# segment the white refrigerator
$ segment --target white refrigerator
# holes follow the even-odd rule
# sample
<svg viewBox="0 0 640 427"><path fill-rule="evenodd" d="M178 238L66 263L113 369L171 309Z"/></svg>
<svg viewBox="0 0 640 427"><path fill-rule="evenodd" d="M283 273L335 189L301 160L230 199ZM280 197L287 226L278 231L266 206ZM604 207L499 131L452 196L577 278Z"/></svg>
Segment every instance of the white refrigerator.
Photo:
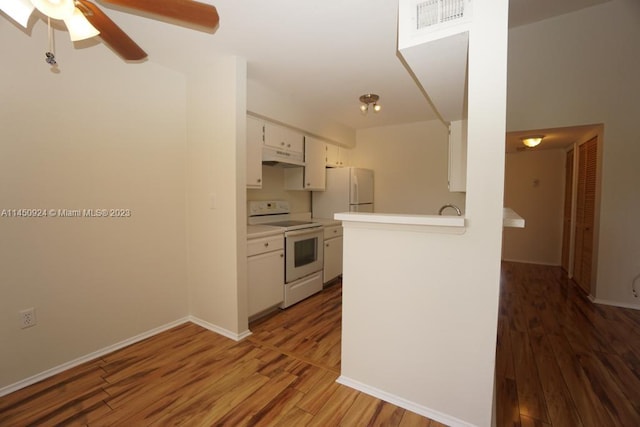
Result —
<svg viewBox="0 0 640 427"><path fill-rule="evenodd" d="M333 219L335 213L346 212L373 212L374 175L372 170L359 168L348 167L344 168L330 168L326 170L326 191L314 191L312 194L312 215L316 218L328 218Z"/></svg>

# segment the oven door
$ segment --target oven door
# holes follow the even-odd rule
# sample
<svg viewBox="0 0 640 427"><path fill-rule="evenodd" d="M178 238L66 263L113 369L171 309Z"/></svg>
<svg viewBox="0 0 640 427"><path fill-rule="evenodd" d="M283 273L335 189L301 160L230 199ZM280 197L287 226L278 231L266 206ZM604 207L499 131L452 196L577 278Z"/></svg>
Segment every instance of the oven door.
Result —
<svg viewBox="0 0 640 427"><path fill-rule="evenodd" d="M285 232L285 239L286 244L285 253L285 280L287 284L298 279L323 269L323 237L324 233L322 227L310 228Z"/></svg>

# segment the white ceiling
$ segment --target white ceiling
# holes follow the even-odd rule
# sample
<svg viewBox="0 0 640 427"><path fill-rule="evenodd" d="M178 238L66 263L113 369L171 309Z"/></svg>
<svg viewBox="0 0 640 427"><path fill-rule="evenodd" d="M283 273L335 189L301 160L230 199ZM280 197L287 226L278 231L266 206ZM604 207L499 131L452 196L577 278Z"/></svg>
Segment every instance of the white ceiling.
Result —
<svg viewBox="0 0 640 427"><path fill-rule="evenodd" d="M283 0L201 0L217 7L221 22L214 34L206 33L154 20L99 2L105 12L149 54L149 60L180 70L195 66L210 52L237 55L247 59L249 78L286 96L306 110L355 129L435 119L435 114L398 57L396 47L397 17L397 0L325 0L318 2ZM510 26L522 25L604 2L609 0L510 0ZM358 97L366 93L380 94L381 113L364 116L360 113ZM45 25L41 20L35 25Z"/></svg>

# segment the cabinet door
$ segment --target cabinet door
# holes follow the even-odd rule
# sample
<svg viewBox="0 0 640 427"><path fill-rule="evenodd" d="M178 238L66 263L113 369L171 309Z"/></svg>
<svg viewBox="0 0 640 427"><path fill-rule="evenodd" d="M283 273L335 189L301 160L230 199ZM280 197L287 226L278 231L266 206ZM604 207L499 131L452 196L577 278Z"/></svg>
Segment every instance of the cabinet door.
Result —
<svg viewBox="0 0 640 427"><path fill-rule="evenodd" d="M330 144L325 144L325 152L326 150L325 163L326 167L345 167L350 165L350 158L351 150L346 148L340 147L336 145Z"/></svg>
<svg viewBox="0 0 640 427"><path fill-rule="evenodd" d="M343 266L343 237L341 236L325 240L324 245L324 269L323 273L324 277L324 283L327 283L342 274Z"/></svg>
<svg viewBox="0 0 640 427"><path fill-rule="evenodd" d="M304 150L304 136L303 134L288 128L278 125L270 123L265 123L264 143L269 146L281 149L286 151L302 153Z"/></svg>
<svg viewBox="0 0 640 427"><path fill-rule="evenodd" d="M284 301L284 250L275 251L253 256L247 258L248 262L247 272L248 276L248 300L249 316L252 316L265 310L280 304Z"/></svg>
<svg viewBox="0 0 640 427"><path fill-rule="evenodd" d="M467 154L467 139L466 120L451 122L449 130L449 192L466 192L466 174L467 164L466 160Z"/></svg>
<svg viewBox="0 0 640 427"><path fill-rule="evenodd" d="M264 137L264 123L260 120L250 116L247 116L247 153L246 182L247 188L262 188L262 149Z"/></svg>
<svg viewBox="0 0 640 427"><path fill-rule="evenodd" d="M319 140L311 137L305 137L305 158L304 181L304 190L325 190L326 182L325 153L325 146L326 144Z"/></svg>
<svg viewBox="0 0 640 427"><path fill-rule="evenodd" d="M326 167L339 167L339 147L335 145L331 144L325 144L325 163Z"/></svg>
<svg viewBox="0 0 640 427"><path fill-rule="evenodd" d="M351 165L351 150L346 148L340 147L339 148L338 152L339 154L339 166L342 167L347 167Z"/></svg>
<svg viewBox="0 0 640 427"><path fill-rule="evenodd" d="M300 153L304 152L304 138L305 138L303 134L297 131L291 129L285 128L284 131L285 136L286 148L289 151Z"/></svg>

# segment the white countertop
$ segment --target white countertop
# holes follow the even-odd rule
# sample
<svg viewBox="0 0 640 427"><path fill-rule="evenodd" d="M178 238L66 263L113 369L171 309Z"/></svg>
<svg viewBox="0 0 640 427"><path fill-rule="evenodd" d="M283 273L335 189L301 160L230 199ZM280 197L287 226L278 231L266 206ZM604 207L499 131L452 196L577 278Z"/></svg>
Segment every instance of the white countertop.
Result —
<svg viewBox="0 0 640 427"><path fill-rule="evenodd" d="M351 221L369 223L389 224L410 225L421 225L447 227L464 227L465 223L465 218L461 216L429 215L396 214L376 213L349 212L335 214L335 219L343 221Z"/></svg>
<svg viewBox="0 0 640 427"><path fill-rule="evenodd" d="M503 226L506 227L525 228L525 220L513 210L505 207L503 211Z"/></svg>
<svg viewBox="0 0 640 427"><path fill-rule="evenodd" d="M341 221L339 220L328 218L318 218L314 217L310 219L312 220L311 221L319 223L326 227L331 226L341 225Z"/></svg>
<svg viewBox="0 0 640 427"><path fill-rule="evenodd" d="M364 223L426 226L447 227L465 227L465 216L427 215L396 214L376 213L345 212L335 214L335 219L342 221L350 221ZM510 208L504 208L503 215L503 227L509 227L524 228L525 224L525 220Z"/></svg>

